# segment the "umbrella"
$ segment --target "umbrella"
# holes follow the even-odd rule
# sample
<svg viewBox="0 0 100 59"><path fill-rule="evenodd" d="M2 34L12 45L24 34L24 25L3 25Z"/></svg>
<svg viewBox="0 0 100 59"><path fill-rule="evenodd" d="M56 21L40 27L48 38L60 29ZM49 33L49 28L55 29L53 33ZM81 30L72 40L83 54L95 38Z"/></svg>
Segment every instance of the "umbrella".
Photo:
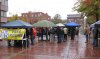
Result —
<svg viewBox="0 0 100 59"><path fill-rule="evenodd" d="M59 23L55 25L60 26L66 26L62 24L63 23Z"/></svg>
<svg viewBox="0 0 100 59"><path fill-rule="evenodd" d="M28 23L21 20L16 20L12 21L2 25L1 27L8 28L27 28L32 27L32 25Z"/></svg>
<svg viewBox="0 0 100 59"><path fill-rule="evenodd" d="M81 25L79 24L74 22L70 22L70 23L65 24L65 26L75 27L79 27Z"/></svg>
<svg viewBox="0 0 100 59"><path fill-rule="evenodd" d="M53 22L45 20L41 20L43 21L40 21L36 23L33 24L34 27L55 27L56 26Z"/></svg>

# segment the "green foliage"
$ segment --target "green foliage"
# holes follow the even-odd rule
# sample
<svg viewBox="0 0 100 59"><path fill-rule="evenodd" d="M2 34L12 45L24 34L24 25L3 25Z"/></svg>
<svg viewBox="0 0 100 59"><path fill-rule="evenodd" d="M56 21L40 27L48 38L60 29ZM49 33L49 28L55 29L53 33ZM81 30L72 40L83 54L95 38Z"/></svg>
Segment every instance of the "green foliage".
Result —
<svg viewBox="0 0 100 59"><path fill-rule="evenodd" d="M56 14L52 20L53 23L57 24L58 23L62 23L61 16L60 14Z"/></svg>
<svg viewBox="0 0 100 59"><path fill-rule="evenodd" d="M16 14L12 16L8 21L8 22L16 20L19 20L21 18Z"/></svg>
<svg viewBox="0 0 100 59"><path fill-rule="evenodd" d="M91 16L87 18L86 21L88 24L94 24L92 23L97 22L93 19L95 18Z"/></svg>
<svg viewBox="0 0 100 59"><path fill-rule="evenodd" d="M56 24L58 23L62 23L62 20L60 19L52 19L51 21Z"/></svg>
<svg viewBox="0 0 100 59"><path fill-rule="evenodd" d="M22 17L21 20L25 21L26 23L27 21L27 19Z"/></svg>
<svg viewBox="0 0 100 59"><path fill-rule="evenodd" d="M87 21L91 23L92 21L93 23L93 20L90 21L90 18L94 16L95 18L96 19L93 18L95 22L96 21L99 19L100 11L100 0L90 0L90 3L86 3L86 2L82 0L78 0L78 1L75 5L73 9L73 10L77 11L83 15L84 16L90 17L86 19L88 20Z"/></svg>
<svg viewBox="0 0 100 59"><path fill-rule="evenodd" d="M61 15L60 14L56 14L54 17L54 19L61 19Z"/></svg>

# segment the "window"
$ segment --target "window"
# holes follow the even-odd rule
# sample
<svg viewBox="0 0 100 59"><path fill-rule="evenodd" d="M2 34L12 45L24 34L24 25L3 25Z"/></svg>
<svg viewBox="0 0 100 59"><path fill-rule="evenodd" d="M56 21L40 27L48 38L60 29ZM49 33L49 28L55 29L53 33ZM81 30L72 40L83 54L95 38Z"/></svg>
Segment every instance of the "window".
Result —
<svg viewBox="0 0 100 59"><path fill-rule="evenodd" d="M1 17L6 17L7 16L6 13L7 12L1 11Z"/></svg>
<svg viewBox="0 0 100 59"><path fill-rule="evenodd" d="M24 17L24 15L21 16Z"/></svg>
<svg viewBox="0 0 100 59"><path fill-rule="evenodd" d="M35 14L35 17L37 17L37 14Z"/></svg>
<svg viewBox="0 0 100 59"><path fill-rule="evenodd" d="M28 16L26 15L25 15L26 17Z"/></svg>
<svg viewBox="0 0 100 59"><path fill-rule="evenodd" d="M32 14L32 17L34 17L34 14Z"/></svg>
<svg viewBox="0 0 100 59"><path fill-rule="evenodd" d="M5 11L4 13L4 17L7 17L7 13Z"/></svg>

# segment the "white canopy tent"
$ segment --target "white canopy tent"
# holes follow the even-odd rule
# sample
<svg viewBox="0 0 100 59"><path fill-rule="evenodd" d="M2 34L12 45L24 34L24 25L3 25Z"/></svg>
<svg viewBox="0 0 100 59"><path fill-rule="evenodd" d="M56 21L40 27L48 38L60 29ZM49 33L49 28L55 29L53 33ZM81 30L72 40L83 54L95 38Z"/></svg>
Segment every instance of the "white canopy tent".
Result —
<svg viewBox="0 0 100 59"><path fill-rule="evenodd" d="M61 23L57 23L59 24L56 24L56 26L65 26L65 25Z"/></svg>

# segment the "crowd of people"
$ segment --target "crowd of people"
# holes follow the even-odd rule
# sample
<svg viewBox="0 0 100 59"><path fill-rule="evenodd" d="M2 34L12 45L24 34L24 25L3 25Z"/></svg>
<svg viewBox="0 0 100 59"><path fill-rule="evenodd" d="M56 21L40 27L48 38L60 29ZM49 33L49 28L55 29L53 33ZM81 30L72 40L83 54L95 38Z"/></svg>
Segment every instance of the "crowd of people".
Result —
<svg viewBox="0 0 100 59"><path fill-rule="evenodd" d="M68 28L66 27L55 27L51 28L38 28L37 31L37 35L39 39L41 36L41 40L45 39L43 37L44 35L49 37L47 38L51 41L49 42L54 42L55 41L55 37L57 37L58 44L59 43L67 41L67 36L70 35L71 36L71 40L74 40L75 35L78 35L79 29L75 27Z"/></svg>
<svg viewBox="0 0 100 59"><path fill-rule="evenodd" d="M57 43L66 42L68 38L68 36L72 39L70 40L74 40L75 39L75 35L77 35L78 37L79 33L79 27L61 27L57 26L59 27L54 27L50 28L44 27L32 28L28 29L27 27L26 32L23 38L27 38L27 39L23 41L23 45L22 44L22 40L18 41L19 40L14 40L14 45L16 46L25 46L26 47L27 46L28 48L29 44L34 45L34 41L37 36L38 40L41 39L42 42L44 40L44 36L45 36L47 41L54 42L55 42L56 39ZM95 35L96 37L94 29L87 25L86 26L84 30L84 34L86 38L86 42L84 43L88 43L88 42L90 38L91 32L93 35L93 39L95 39ZM10 46L10 42L12 41L8 40L8 46ZM96 41L93 41L93 45L95 42Z"/></svg>
<svg viewBox="0 0 100 59"><path fill-rule="evenodd" d="M56 38L58 43L65 42L67 41L67 36L70 36L72 41L73 39L74 41L74 38L76 34L76 32L78 32L77 28L75 27L68 28L66 27L54 27L50 28L44 27L40 27L38 28L26 28L26 33L24 35L23 39L26 38L26 40L20 40L18 41L19 40L14 40L14 46L18 46L18 47L22 46L27 47L31 44L32 45L34 45L34 41L37 36L39 40L40 38L43 42L44 37L43 36L45 35L47 41L54 42L55 42L55 40ZM10 46L10 41L8 41L8 45ZM23 43L21 42L23 41ZM78 35L78 34L77 33L77 35Z"/></svg>

